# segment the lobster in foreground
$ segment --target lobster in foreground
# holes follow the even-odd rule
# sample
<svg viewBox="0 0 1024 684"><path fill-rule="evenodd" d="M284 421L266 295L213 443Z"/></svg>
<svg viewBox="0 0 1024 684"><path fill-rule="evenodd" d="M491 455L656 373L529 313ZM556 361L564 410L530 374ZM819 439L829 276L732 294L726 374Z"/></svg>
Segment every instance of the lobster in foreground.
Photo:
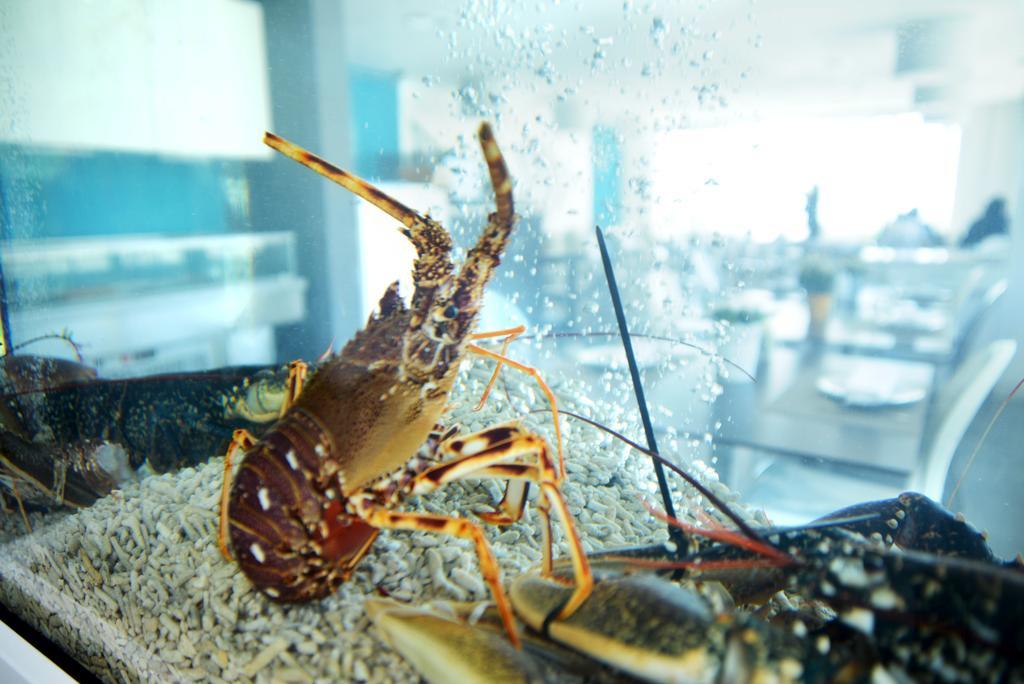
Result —
<svg viewBox="0 0 1024 684"><path fill-rule="evenodd" d="M660 546L606 552L590 556L596 579L593 593L574 615L562 622L547 624L546 616L567 597L563 585L535 573L520 575L509 592L515 611L539 636L524 635L528 650L593 679L608 678L608 672L571 658L539 634L631 676L657 682L865 682L869 681L1024 682L1024 665L1018 647L1024 640L1024 565L1020 559L998 563L980 533L921 494L906 494L845 509L800 528L760 529L764 542L719 529L692 534L684 548L673 550ZM431 681L445 681L444 672L428 659L417 659L419 640L444 633L459 664L445 664L446 670L492 661L485 648L503 663L505 681L536 681L542 668L505 651L498 640L485 637L487 619L476 625L473 611L434 613L377 604L370 614L392 643ZM680 585L638 570L647 566L674 569L687 583ZM758 605L776 595L755 613L737 609L741 605ZM494 681L488 668L477 673L477 681Z"/></svg>
<svg viewBox="0 0 1024 684"><path fill-rule="evenodd" d="M337 183L396 218L417 252L413 273L415 289L407 308L394 283L381 298L378 311L339 354L328 359L307 379L304 364L293 362L280 419L258 442L244 430L237 433L226 457L220 521L220 550L229 559L228 540L241 569L261 592L280 602L300 602L326 596L351 574L381 529L424 530L473 540L483 576L490 588L511 641L518 645L511 609L500 581L498 564L480 526L462 518L394 510L403 497L428 492L455 480L489 478L508 480L505 495L495 511L480 516L490 524L507 524L521 517L530 481L537 483L542 491L538 507L544 520L546 568L552 568L550 512L553 508L566 532L574 575L572 595L557 615L566 618L584 601L592 585L589 567L560 488L565 472L556 412L555 425L559 457L557 466L544 440L514 424L497 426L465 437L438 426L462 359L469 351L533 375L554 406L554 396L533 369L470 342L476 339L502 337L508 339L522 332L522 328L476 334L472 332L485 287L504 250L514 222L510 177L489 125L482 124L478 135L495 193L497 209L457 274L450 258L451 237L442 226L397 202L372 186L268 132L266 144ZM246 452L232 479L232 458L238 450Z"/></svg>
<svg viewBox="0 0 1024 684"><path fill-rule="evenodd" d="M657 548L612 552L605 559L617 564L674 568L689 581L721 583L737 605L759 604L780 590L809 603L810 610L780 610L771 623L750 623L750 614L733 612L728 620L719 617L714 624L729 627L710 631L705 646L717 656L720 669L746 662L745 674L769 673L798 681L868 681L879 667L892 676L922 681L1024 681L1024 663L1016 646L1024 641L1024 565L1020 558L1004 563L995 559L982 534L923 495L908 491L896 498L851 506L799 528L758 530L761 541L731 532L699 531L666 562L666 551ZM743 644L743 658L730 660L737 647L730 639Z"/></svg>

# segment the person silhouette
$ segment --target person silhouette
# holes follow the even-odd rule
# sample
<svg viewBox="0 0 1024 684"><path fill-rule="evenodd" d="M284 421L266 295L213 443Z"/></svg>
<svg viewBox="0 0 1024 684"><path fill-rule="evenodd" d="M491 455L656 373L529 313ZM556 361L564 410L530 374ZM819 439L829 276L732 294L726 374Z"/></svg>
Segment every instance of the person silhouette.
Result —
<svg viewBox="0 0 1024 684"><path fill-rule="evenodd" d="M805 211L807 215L808 233L808 241L815 241L820 237L821 231L821 227L818 218L818 211L819 187L815 184L807 194L806 199Z"/></svg>
<svg viewBox="0 0 1024 684"><path fill-rule="evenodd" d="M878 234L876 241L878 245L899 248L936 247L942 245L944 241L941 235L933 228L923 222L916 207L907 212L901 214Z"/></svg>
<svg viewBox="0 0 1024 684"><path fill-rule="evenodd" d="M995 197L988 204L983 214L971 224L966 234L960 243L960 247L971 247L994 235L1006 234L1008 230L1008 221L1005 211L1005 200L1001 197Z"/></svg>

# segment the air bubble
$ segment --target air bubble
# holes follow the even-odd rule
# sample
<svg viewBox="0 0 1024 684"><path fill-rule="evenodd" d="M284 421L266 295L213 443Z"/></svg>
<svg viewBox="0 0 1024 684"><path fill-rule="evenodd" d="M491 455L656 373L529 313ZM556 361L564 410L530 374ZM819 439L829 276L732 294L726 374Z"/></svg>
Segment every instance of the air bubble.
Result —
<svg viewBox="0 0 1024 684"><path fill-rule="evenodd" d="M651 39L659 49L662 47L665 35L668 29L663 19L659 17L655 17L652 21L650 32Z"/></svg>

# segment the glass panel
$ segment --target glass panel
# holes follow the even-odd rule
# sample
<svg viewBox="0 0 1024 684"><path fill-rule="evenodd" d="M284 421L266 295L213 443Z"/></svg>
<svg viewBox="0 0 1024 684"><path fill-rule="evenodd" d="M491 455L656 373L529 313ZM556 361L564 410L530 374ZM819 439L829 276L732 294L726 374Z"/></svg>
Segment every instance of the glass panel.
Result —
<svg viewBox="0 0 1024 684"><path fill-rule="evenodd" d="M561 623L577 605L534 607L542 593L531 583L551 544L556 560L574 559L563 586L588 587L585 553L642 545L679 562L689 549L710 573L724 555L744 578L769 564L795 579L750 591L726 577L723 593L694 599L708 611L745 613L700 627L723 644L737 623L766 634L766 666L780 674L824 668L812 620L798 640L747 613L748 593L788 592L770 607L780 613L813 598L850 612L828 587L877 590L856 606L872 609L902 589L884 573L824 578L828 569L922 563L904 574L945 580L911 618L924 633L957 623L944 668L970 679L1022 677L1018 657L992 645L1020 642L1019 620L993 621L963 586L1000 586L999 605L1020 605L1020 582L986 559L964 565L969 579L949 581L950 539L1011 559L1024 548L1019 469L1012 466L1024 404L1011 394L1024 369L1019 357L1024 215L1024 8L1010 0L804 3L484 2L447 3L217 0L179 2L34 0L0 6L0 230L2 337L0 384L0 603L101 680L358 681L447 680L472 657L560 680L564 669L509 648L513 621ZM883 668L923 680L931 674L881 611L872 637ZM587 609L602 601L629 617L659 610L632 585L615 599L585 598L576 618L590 629L611 628ZM759 653L719 660L704 646L708 669L694 678L748 680ZM577 676L600 679L607 665L655 681L644 661L588 652ZM630 368L606 266L614 270L634 363ZM294 143L378 188L303 161ZM869 501L834 525L804 526L826 514ZM509 174L478 140L488 122ZM690 601L692 567L665 593ZM440 672L413 654L414 645L445 654ZM782 556L770 531L799 525ZM989 532L987 541L941 511L944 507ZM642 449L656 449L668 463L661 479ZM674 614L659 635L700 619ZM665 509L688 526L682 533L655 514ZM441 604L486 601L507 611ZM897 557L890 543L927 555ZM603 260L594 226L608 242Z"/></svg>

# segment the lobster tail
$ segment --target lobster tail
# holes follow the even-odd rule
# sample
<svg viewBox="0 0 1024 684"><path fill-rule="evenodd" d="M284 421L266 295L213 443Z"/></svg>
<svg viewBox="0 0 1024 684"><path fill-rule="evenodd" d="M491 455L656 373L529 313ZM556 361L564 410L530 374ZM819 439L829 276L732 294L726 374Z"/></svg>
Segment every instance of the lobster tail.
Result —
<svg viewBox="0 0 1024 684"><path fill-rule="evenodd" d="M318 422L302 411L294 411L276 425L245 459L236 476L230 511L230 536L237 560L254 585L270 597L281 602L299 602L330 595L345 578L347 569L377 534L377 530L343 513L341 494L322 472L324 457L330 447L330 441Z"/></svg>

